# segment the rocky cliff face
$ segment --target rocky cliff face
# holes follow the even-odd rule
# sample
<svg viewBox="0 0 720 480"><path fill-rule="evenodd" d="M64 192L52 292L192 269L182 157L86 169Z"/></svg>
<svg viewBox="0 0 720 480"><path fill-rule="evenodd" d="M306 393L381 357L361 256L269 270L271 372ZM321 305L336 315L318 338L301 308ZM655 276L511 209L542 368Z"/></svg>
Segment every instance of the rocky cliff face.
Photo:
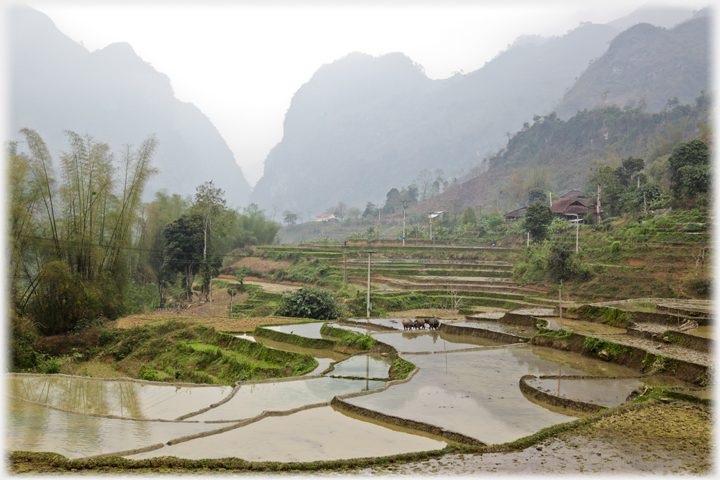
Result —
<svg viewBox="0 0 720 480"><path fill-rule="evenodd" d="M283 140L267 156L264 173L250 199L265 208L275 205L284 210L317 214L340 201L363 207L367 201L381 202L391 188L410 184L422 169L442 169L447 177L460 176L463 171L480 162L485 154L505 144L505 132L516 132L536 114L547 114L587 66L589 60L602 54L617 31L612 27L586 24L559 38L547 39L524 38L477 71L441 80L430 80L412 60L398 53L376 57L355 53L319 69L309 82L298 90L286 115Z"/></svg>
<svg viewBox="0 0 720 480"><path fill-rule="evenodd" d="M154 134L159 141L154 164L161 171L147 186L146 198L150 198L154 191L165 188L171 193L194 194L196 186L210 180L226 191L226 198L236 206L246 206L251 189L227 144L207 117L196 106L176 100L169 78L141 59L128 43L117 43L91 53L59 31L46 15L26 7L16 7L8 11L8 39L10 96L7 139L19 139L18 130L25 127L36 129L46 141L55 160L67 144L63 131L70 130L80 134L90 134L98 141L108 143L115 152L127 143L137 147L148 136Z"/></svg>

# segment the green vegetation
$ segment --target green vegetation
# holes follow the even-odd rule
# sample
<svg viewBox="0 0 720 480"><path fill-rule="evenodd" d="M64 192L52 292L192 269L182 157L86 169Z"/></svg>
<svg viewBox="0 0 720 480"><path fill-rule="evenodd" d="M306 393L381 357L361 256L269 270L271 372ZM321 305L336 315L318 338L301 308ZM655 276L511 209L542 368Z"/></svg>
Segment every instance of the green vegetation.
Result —
<svg viewBox="0 0 720 480"><path fill-rule="evenodd" d="M404 379L417 367L413 364L399 357L394 360L392 367L392 376L400 379Z"/></svg>
<svg viewBox="0 0 720 480"><path fill-rule="evenodd" d="M585 339L584 348L586 353L598 354L600 352L604 350L613 358L623 355L631 353L630 349L621 345L611 342L606 341L601 339L587 336Z"/></svg>
<svg viewBox="0 0 720 480"><path fill-rule="evenodd" d="M561 339L565 339L569 338L573 336L573 332L568 330L563 329L555 330L548 330L541 327L535 336Z"/></svg>
<svg viewBox="0 0 720 480"><path fill-rule="evenodd" d="M276 315L301 318L308 318L322 320L326 320L339 318L342 313L342 309L335 299L331 291L310 286L306 286L284 295L276 312Z"/></svg>
<svg viewBox="0 0 720 480"><path fill-rule="evenodd" d="M553 214L550 208L540 202L536 202L528 206L523 222L524 229L529 232L534 242L540 242L546 238L548 229L553 219Z"/></svg>
<svg viewBox="0 0 720 480"><path fill-rule="evenodd" d="M150 381L204 383L229 385L236 381L253 380L301 375L317 367L317 363L312 356L276 350L263 345L218 332L213 328L200 325L186 324L180 321L172 321L158 325L121 330L96 329L95 335L79 353L70 341L62 346L40 345L47 353L37 353L36 367L25 370L34 373L59 373L64 362L76 362L99 361L112 364L115 370L131 377Z"/></svg>
<svg viewBox="0 0 720 480"><path fill-rule="evenodd" d="M371 336L353 332L339 328L331 327L330 325L324 324L320 330L322 334L334 337L339 338L341 343L346 346L355 348L360 351L370 351L377 342L376 339Z"/></svg>

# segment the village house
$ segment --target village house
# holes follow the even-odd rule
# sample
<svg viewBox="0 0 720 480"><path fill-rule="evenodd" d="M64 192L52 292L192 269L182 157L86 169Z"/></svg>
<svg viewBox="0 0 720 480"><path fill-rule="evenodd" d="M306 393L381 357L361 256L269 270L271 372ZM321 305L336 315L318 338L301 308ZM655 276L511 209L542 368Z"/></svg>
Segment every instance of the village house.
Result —
<svg viewBox="0 0 720 480"><path fill-rule="evenodd" d="M321 214L317 216L316 217L316 221L319 222L323 222L336 223L340 221L334 216L336 215L333 214L329 214L325 213L327 214Z"/></svg>
<svg viewBox="0 0 720 480"><path fill-rule="evenodd" d="M559 200L554 200L550 208L555 217L563 218L573 223L584 223L584 218L589 212L595 218L597 217L595 209L586 207L587 201L592 200L578 190L572 190L562 195ZM509 222L516 221L522 218L525 214L528 206L525 206L504 215L504 221Z"/></svg>

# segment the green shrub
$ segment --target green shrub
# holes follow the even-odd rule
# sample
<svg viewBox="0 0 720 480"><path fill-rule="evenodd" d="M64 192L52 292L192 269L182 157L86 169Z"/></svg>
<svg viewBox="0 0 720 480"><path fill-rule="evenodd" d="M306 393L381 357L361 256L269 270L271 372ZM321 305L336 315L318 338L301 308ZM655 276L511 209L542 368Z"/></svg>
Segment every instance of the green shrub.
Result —
<svg viewBox="0 0 720 480"><path fill-rule="evenodd" d="M277 315L290 317L326 320L339 318L342 311L333 294L331 291L311 286L306 286L284 295L276 312Z"/></svg>
<svg viewBox="0 0 720 480"><path fill-rule="evenodd" d="M62 361L55 357L50 357L46 360L41 361L39 368L42 373L49 374L56 374L60 373L62 365Z"/></svg>

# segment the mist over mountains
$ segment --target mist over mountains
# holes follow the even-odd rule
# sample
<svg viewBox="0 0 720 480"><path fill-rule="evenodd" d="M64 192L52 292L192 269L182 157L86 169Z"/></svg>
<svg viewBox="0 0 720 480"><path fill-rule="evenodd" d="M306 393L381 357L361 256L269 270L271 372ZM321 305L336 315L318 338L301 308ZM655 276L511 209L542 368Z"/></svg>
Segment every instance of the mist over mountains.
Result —
<svg viewBox="0 0 720 480"><path fill-rule="evenodd" d="M668 27L691 17L689 9L643 9L608 25L586 23L560 37L523 36L479 70L441 80L429 80L412 60L397 52L376 58L356 52L320 68L310 80L297 91L285 120L283 140L268 154L263 175L250 198L264 208L272 206L315 215L340 201L363 208L366 201L382 202L389 189L411 184L422 170L442 169L446 178L459 178L473 167L476 173L488 168L482 159L505 145L513 133L522 129L525 123L556 110L566 118L583 109L605 104L625 104L643 100L649 110L658 111L673 97L688 103L708 88L708 18L700 18L670 30L642 23L622 33L620 28L648 18Z"/></svg>
<svg viewBox="0 0 720 480"><path fill-rule="evenodd" d="M161 189L183 195L194 194L196 187L205 181L211 180L226 191L226 198L236 206L245 206L251 189L231 151L211 121L194 104L182 102L175 98L169 78L141 59L128 43L116 43L91 53L59 31L47 15L30 8L18 6L8 10L9 78L11 94L9 98L9 140L19 140L18 130L25 127L35 129L47 143L53 158L57 161L61 151L68 148L63 130L70 130L82 135L89 134L97 141L108 143L114 153L128 143L137 148L149 135L154 134L159 142L153 164L161 171L147 184L146 197Z"/></svg>
<svg viewBox="0 0 720 480"><path fill-rule="evenodd" d="M375 57L357 52L319 68L308 82L298 88L285 117L283 138L266 157L264 174L252 192L227 145L209 119L194 105L176 100L169 78L141 59L127 43L115 43L92 53L60 32L46 15L24 6L9 10L10 139L18 139L17 131L25 126L39 131L56 159L67 144L62 130L86 133L118 150L124 144L138 145L151 133L160 140L154 163L161 171L148 187L149 194L162 187L172 193L193 194L196 186L209 179L224 189L229 202L241 207L251 200L267 210L316 215L339 202L363 208L367 201L382 203L388 190L411 184L422 170L443 170L445 178L464 180L483 172L484 198L491 198L507 176L507 169L489 169L488 161L514 135L542 116L554 111L565 120L580 110L615 104L621 107L643 103L648 111L660 111L674 96L682 103L692 102L702 90L709 91L709 20L706 13L680 8L644 8L606 25L585 23L559 37L522 36L478 70L439 80L428 79L421 66L400 52Z"/></svg>

